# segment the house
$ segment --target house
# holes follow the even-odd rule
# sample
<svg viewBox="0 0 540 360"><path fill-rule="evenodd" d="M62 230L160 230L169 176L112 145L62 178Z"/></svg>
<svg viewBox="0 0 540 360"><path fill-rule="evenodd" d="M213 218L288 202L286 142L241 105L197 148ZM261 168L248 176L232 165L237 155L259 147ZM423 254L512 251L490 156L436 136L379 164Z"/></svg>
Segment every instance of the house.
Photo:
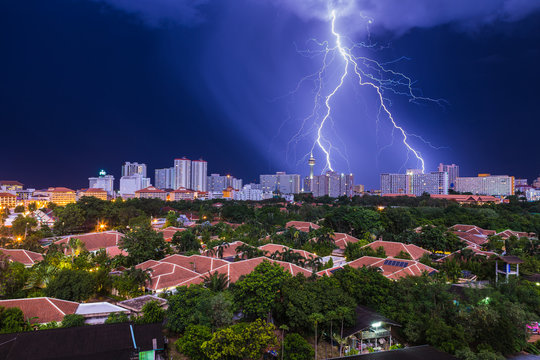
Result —
<svg viewBox="0 0 540 360"><path fill-rule="evenodd" d="M403 277L410 276L419 276L425 273L430 275L438 272L437 270L421 263L415 260L410 260L398 259L390 257L386 258L387 259L368 256L365 256L348 263L347 265L356 268L368 267L379 268L384 276L389 279L396 280Z"/></svg>
<svg viewBox="0 0 540 360"><path fill-rule="evenodd" d="M54 215L54 214L53 210L42 208L44 209L40 209L33 211L32 215L36 220L40 226L46 226L53 227L57 219Z"/></svg>
<svg viewBox="0 0 540 360"><path fill-rule="evenodd" d="M117 304L122 307L129 310L132 314L136 314L138 315L142 313L142 309L145 304L149 302L154 301L158 302L161 308L166 310L168 306L167 300L153 295L144 295L142 296L122 301Z"/></svg>
<svg viewBox="0 0 540 360"><path fill-rule="evenodd" d="M115 313L124 313L129 316L130 312L131 311L125 308L105 302L97 302L95 303L81 303L75 312L75 314L82 315L85 317L85 323L91 325L104 324L110 314Z"/></svg>
<svg viewBox="0 0 540 360"><path fill-rule="evenodd" d="M417 260L421 258L424 254L430 254L432 253L420 247L413 244L407 244L399 242L385 241L381 240L377 240L370 243L362 247L363 248L369 247L375 251L381 247L384 249L386 256L390 257L394 257L398 256L402 252L408 254L413 260Z"/></svg>
<svg viewBox="0 0 540 360"><path fill-rule="evenodd" d="M329 359L330 360L393 360L397 359L404 360L457 360L458 358L443 352L429 345L422 345L420 346L416 346L381 352L377 352L366 354L341 357Z"/></svg>
<svg viewBox="0 0 540 360"><path fill-rule="evenodd" d="M496 231L483 229L479 227L474 225L457 224L449 228L450 231L463 232L478 235L486 236L495 235Z"/></svg>
<svg viewBox="0 0 540 360"><path fill-rule="evenodd" d="M476 205L493 204L497 204L501 203L501 199L493 196L475 195L463 195L459 194L455 195L453 194L449 195L435 194L431 194L430 197L434 199L438 199L445 200L454 201L460 204L472 204Z"/></svg>
<svg viewBox="0 0 540 360"><path fill-rule="evenodd" d="M313 259L317 258L317 255L306 251L304 250L293 249L288 247L284 245L269 243L270 244L263 245L257 248L260 250L264 251L267 257L277 252L280 253L290 250L300 255L305 259Z"/></svg>
<svg viewBox="0 0 540 360"><path fill-rule="evenodd" d="M369 348L378 351L387 351L393 344L392 331L392 327L401 327L399 323L389 319L365 306L358 306L355 310L355 325L344 329L343 337L347 339L348 349L353 349L363 353L367 353Z"/></svg>
<svg viewBox="0 0 540 360"><path fill-rule="evenodd" d="M495 234L505 240L513 236L517 237L518 239L522 237L532 238L537 237L535 233L522 232L514 231L508 229Z"/></svg>
<svg viewBox="0 0 540 360"><path fill-rule="evenodd" d="M151 280L147 285L148 290L158 293L173 290L179 286L186 286L203 283L204 277L217 272L218 273L227 275L230 282L236 282L241 276L249 274L254 270L256 266L265 261L273 263L277 263L294 276L299 273L303 273L306 276L313 274L308 270L293 264L261 257L238 261L230 262L220 259L198 255L187 256L179 255L173 255L159 261L149 260L138 265L136 267L140 269L151 269Z"/></svg>
<svg viewBox="0 0 540 360"><path fill-rule="evenodd" d="M64 236L59 240L54 241L54 244L58 245L62 244L67 245L70 239L78 239L85 245L85 249L90 252L95 253L101 249L105 250L109 257L113 257L120 254L127 255L127 253L119 248L120 242L124 235L120 232L110 230L112 231L96 232ZM68 254L72 251L68 248L63 249L66 254Z"/></svg>
<svg viewBox="0 0 540 360"><path fill-rule="evenodd" d="M136 267L140 269L147 269L151 270L151 280L147 286L148 290L159 292L173 290L178 286L203 283L203 275L220 267L228 263L224 260L198 255L187 256L175 254L167 257L159 261L153 260L149 260L138 265Z"/></svg>
<svg viewBox="0 0 540 360"><path fill-rule="evenodd" d="M333 237L335 244L341 251L342 252L338 251L338 253L342 253L346 247L348 243L355 243L359 241L360 240L348 234L344 233L341 233L337 232L339 233L334 233L332 237Z"/></svg>
<svg viewBox="0 0 540 360"><path fill-rule="evenodd" d="M62 359L66 360L79 359L119 360L142 359L161 359L166 358L165 351L166 342L163 333L162 324L144 324L118 323L90 326L74 327L7 334L0 334L0 360L8 360L31 359L35 360L56 359Z"/></svg>
<svg viewBox="0 0 540 360"><path fill-rule="evenodd" d="M9 308L15 307L21 309L24 315L24 318L34 324L42 324L54 321L57 322L61 322L66 314L74 314L79 306L79 303L75 302L58 299L47 297L39 297L37 298L25 298L5 300L0 300L0 307Z"/></svg>
<svg viewBox="0 0 540 360"><path fill-rule="evenodd" d="M285 227L288 228L293 227L300 231L307 232L311 230L315 230L320 228L320 226L310 222L298 221L290 221L286 223Z"/></svg>
<svg viewBox="0 0 540 360"><path fill-rule="evenodd" d="M2 253L8 257L8 261L22 263L26 267L30 267L38 262L43 260L43 255L39 253L22 249L8 249L0 248L0 253Z"/></svg>

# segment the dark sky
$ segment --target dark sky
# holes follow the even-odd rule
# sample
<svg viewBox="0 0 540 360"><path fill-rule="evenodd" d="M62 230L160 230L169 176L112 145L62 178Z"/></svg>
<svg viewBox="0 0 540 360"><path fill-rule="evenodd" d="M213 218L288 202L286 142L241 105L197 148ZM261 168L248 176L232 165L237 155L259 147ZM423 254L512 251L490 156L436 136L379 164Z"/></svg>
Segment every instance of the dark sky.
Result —
<svg viewBox="0 0 540 360"><path fill-rule="evenodd" d="M203 158L209 162L209 172L232 173L248 182L258 179L258 174L279 171L308 173L303 156L309 152L315 136L312 128L288 145L313 106L313 83L304 82L294 91L300 79L318 70L322 56L304 56L297 51L314 47L309 38L333 41L328 21L320 7L321 0L306 0L305 7L289 0L130 0L20 0L16 1L0 0L0 103L1 135L0 179L18 180L30 187L65 186L76 188L88 186L87 179L103 168L118 178L123 161L147 162L153 182L153 169L171 166L175 157ZM434 170L439 162L460 164L462 176L484 172L534 179L540 172L538 129L540 114L540 15L535 1L490 0L490 6L479 7L464 1L437 1L439 8L419 0L405 9L375 5L367 0L349 0L374 19L371 34L372 48L361 50L361 54L385 63L404 56L410 59L387 66L412 78L419 94L448 101L444 107L426 101L416 105L399 96L390 96L392 114L402 127L430 142L437 150L413 136L410 143L423 154L427 170ZM377 188L380 172L395 172L417 165L406 152L397 132L393 144L387 118L376 122L378 107L373 91L348 79L333 102L332 122L325 135L337 146L332 159L336 171L355 173L356 182ZM367 35L354 11L347 9L340 14L339 30L355 41L366 41ZM317 171L323 170L322 152L316 148ZM328 71L328 84L339 79L339 72ZM396 0L383 0L390 5Z"/></svg>

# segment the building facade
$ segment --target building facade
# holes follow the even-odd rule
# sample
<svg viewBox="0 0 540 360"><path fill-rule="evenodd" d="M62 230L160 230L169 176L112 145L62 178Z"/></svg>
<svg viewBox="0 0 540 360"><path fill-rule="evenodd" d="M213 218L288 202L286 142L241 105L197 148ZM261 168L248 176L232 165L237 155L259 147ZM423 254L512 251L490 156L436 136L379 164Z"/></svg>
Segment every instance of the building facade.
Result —
<svg viewBox="0 0 540 360"><path fill-rule="evenodd" d="M163 200L167 200L167 192L160 189L158 189L152 186L149 186L149 187L135 191L135 197L138 198L154 198Z"/></svg>
<svg viewBox="0 0 540 360"><path fill-rule="evenodd" d="M14 193L18 191L23 190L23 184L17 181L13 181L3 180L1 181L0 182L0 190L6 192L10 192Z"/></svg>
<svg viewBox="0 0 540 360"><path fill-rule="evenodd" d="M296 174L287 174L284 172L278 172L274 175L260 175L260 182L263 192L278 192L284 194L298 194L300 191L300 175Z"/></svg>
<svg viewBox="0 0 540 360"><path fill-rule="evenodd" d="M174 167L169 168L157 169L155 171L155 180L154 184L156 188L163 189L174 189L174 183L175 179L174 174Z"/></svg>
<svg viewBox="0 0 540 360"><path fill-rule="evenodd" d="M191 180L191 190L206 192L207 190L207 182L208 178L207 171L207 162L201 159L192 161L192 167L191 171L192 175Z"/></svg>
<svg viewBox="0 0 540 360"><path fill-rule="evenodd" d="M221 192L229 187L231 187L236 190L240 190L242 187L242 183L243 183L242 179L238 179L230 175L226 175L222 176L218 174L212 174L207 177L207 191L212 192Z"/></svg>
<svg viewBox="0 0 540 360"><path fill-rule="evenodd" d="M305 179L304 190L306 192L311 192L314 197L328 196L333 197L347 196L352 197L354 193L354 179L352 174L342 174L332 171L327 171L326 174L320 175L311 175Z"/></svg>
<svg viewBox="0 0 540 360"><path fill-rule="evenodd" d="M174 184L173 188L176 189L182 187L187 189L191 189L191 169L192 161L185 157L179 158L174 160Z"/></svg>
<svg viewBox="0 0 540 360"><path fill-rule="evenodd" d="M459 176L459 166L455 164L451 164L449 165L440 163L438 167L438 172L447 172L448 174L448 180L450 190L455 188L456 180Z"/></svg>
<svg viewBox="0 0 540 360"><path fill-rule="evenodd" d="M480 174L476 177L458 177L456 181L456 191L465 193L466 191L476 195L483 195L504 196L515 195L515 182L513 176L501 175Z"/></svg>
<svg viewBox="0 0 540 360"><path fill-rule="evenodd" d="M122 167L122 176L127 176L140 175L144 178L148 177L147 176L147 169L146 164L140 164L136 162L133 163L129 162L125 162L125 163Z"/></svg>
<svg viewBox="0 0 540 360"><path fill-rule="evenodd" d="M52 187L47 189L50 197L50 202L54 203L60 206L64 206L70 203L76 203L76 192L71 189L63 187Z"/></svg>
<svg viewBox="0 0 540 360"><path fill-rule="evenodd" d="M107 195L114 196L114 176L110 175L107 175L105 171L101 170L98 177L91 177L87 180L89 180L89 188L96 189L102 189L106 191Z"/></svg>
<svg viewBox="0 0 540 360"><path fill-rule="evenodd" d="M381 174L380 182L381 188L381 195L394 194L401 194L406 195L411 194L419 196L425 193L436 195L448 195L448 173L444 172L433 172L425 174L416 169L410 169L404 174Z"/></svg>
<svg viewBox="0 0 540 360"><path fill-rule="evenodd" d="M14 194L6 192L0 192L0 209L6 209L15 208L17 203L17 198Z"/></svg>
<svg viewBox="0 0 540 360"><path fill-rule="evenodd" d="M126 197L131 197L135 196L136 191L146 188L151 186L150 179L146 178L139 174L136 174L131 176L123 176L120 180L120 190L119 192L121 196Z"/></svg>
<svg viewBox="0 0 540 360"><path fill-rule="evenodd" d="M104 189L100 188L90 188L86 189L82 189L77 191L77 200L79 200L83 197L94 197L103 200L108 200L108 194Z"/></svg>

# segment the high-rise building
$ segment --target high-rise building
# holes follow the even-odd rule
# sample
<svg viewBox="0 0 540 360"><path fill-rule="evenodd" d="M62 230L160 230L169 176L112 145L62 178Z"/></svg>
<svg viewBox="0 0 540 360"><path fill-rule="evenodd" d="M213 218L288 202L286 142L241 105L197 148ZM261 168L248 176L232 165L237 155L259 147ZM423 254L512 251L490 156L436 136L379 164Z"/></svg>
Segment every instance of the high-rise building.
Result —
<svg viewBox="0 0 540 360"><path fill-rule="evenodd" d="M147 174L147 169L146 164L140 164L136 162L133 163L129 162L125 162L125 163L122 167L122 176L130 176L138 174L142 176L144 178L146 178Z"/></svg>
<svg viewBox="0 0 540 360"><path fill-rule="evenodd" d="M448 165L440 163L438 167L438 171L441 172L447 172L448 176L449 188L454 189L455 187L456 178L460 177L459 176L459 166L455 164Z"/></svg>
<svg viewBox="0 0 540 360"><path fill-rule="evenodd" d="M207 177L207 191L212 192L221 192L229 187L233 188L235 190L240 190L242 187L242 183L243 183L242 179L238 179L230 175L226 175L222 176L218 174L212 174Z"/></svg>
<svg viewBox="0 0 540 360"><path fill-rule="evenodd" d="M448 195L448 173L444 172L433 172L425 174L420 170L416 169L410 169L404 174L381 174L380 185L381 183L381 194L412 194L418 196L422 195L423 193L443 195Z"/></svg>
<svg viewBox="0 0 540 360"><path fill-rule="evenodd" d="M192 161L192 167L191 189L201 192L207 192L207 162L201 159Z"/></svg>
<svg viewBox="0 0 540 360"><path fill-rule="evenodd" d="M147 187L151 186L150 178L145 178L140 174L136 174L131 176L123 176L120 180L120 190L119 192L122 197L135 197L136 191L147 188Z"/></svg>
<svg viewBox="0 0 540 360"><path fill-rule="evenodd" d="M476 195L483 195L504 196L515 195L515 181L513 176L501 175L479 174L478 177L458 177L456 180L456 191L461 192L469 192Z"/></svg>
<svg viewBox="0 0 540 360"><path fill-rule="evenodd" d="M364 185L360 184L353 186L353 195L363 195L365 189Z"/></svg>
<svg viewBox="0 0 540 360"><path fill-rule="evenodd" d="M89 188L94 189L102 189L106 191L108 196L114 196L114 176L110 175L107 175L105 171L101 170L98 177L91 177L87 180L89 180Z"/></svg>
<svg viewBox="0 0 540 360"><path fill-rule="evenodd" d="M177 189L181 187L188 189L191 189L191 161L185 157L174 160L174 188Z"/></svg>
<svg viewBox="0 0 540 360"><path fill-rule="evenodd" d="M260 175L260 183L264 192L279 192L282 194L296 194L300 192L300 175L296 174L287 174L284 172L278 172L273 175Z"/></svg>
<svg viewBox="0 0 540 360"><path fill-rule="evenodd" d="M328 196L333 197L347 196L349 197L353 196L354 179L352 174L339 174L333 171L327 171L326 174L320 175L314 175L312 179L306 179L306 183L310 190L314 197Z"/></svg>
<svg viewBox="0 0 540 360"><path fill-rule="evenodd" d="M156 169L155 172L155 187L159 189L173 189L174 187L174 168L172 167L170 168Z"/></svg>

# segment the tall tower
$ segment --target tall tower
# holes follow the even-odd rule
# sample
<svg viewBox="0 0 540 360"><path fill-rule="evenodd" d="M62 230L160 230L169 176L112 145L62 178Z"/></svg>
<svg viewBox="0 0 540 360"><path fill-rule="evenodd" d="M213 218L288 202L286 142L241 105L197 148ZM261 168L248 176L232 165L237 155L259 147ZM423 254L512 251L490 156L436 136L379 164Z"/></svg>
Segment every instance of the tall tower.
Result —
<svg viewBox="0 0 540 360"><path fill-rule="evenodd" d="M177 189L181 187L188 189L191 189L191 169L192 161L184 157L182 158L178 158L174 160L174 188Z"/></svg>
<svg viewBox="0 0 540 360"><path fill-rule="evenodd" d="M312 153L311 152L310 158L308 163L310 167L310 180L312 180L314 176L314 170L315 160Z"/></svg>

